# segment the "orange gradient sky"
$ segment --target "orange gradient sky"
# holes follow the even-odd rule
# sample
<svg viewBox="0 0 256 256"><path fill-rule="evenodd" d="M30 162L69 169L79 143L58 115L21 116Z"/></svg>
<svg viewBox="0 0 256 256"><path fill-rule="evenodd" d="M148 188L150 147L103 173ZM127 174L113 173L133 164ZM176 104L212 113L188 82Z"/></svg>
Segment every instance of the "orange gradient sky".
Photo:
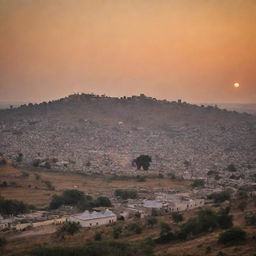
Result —
<svg viewBox="0 0 256 256"><path fill-rule="evenodd" d="M191 102L211 102L256 103L256 0L89 0L0 0L0 101L30 101L34 102L59 98L75 92L106 94L112 96L132 95L141 93L163 99L175 100L179 98ZM232 86L236 82L240 83L239 89Z"/></svg>

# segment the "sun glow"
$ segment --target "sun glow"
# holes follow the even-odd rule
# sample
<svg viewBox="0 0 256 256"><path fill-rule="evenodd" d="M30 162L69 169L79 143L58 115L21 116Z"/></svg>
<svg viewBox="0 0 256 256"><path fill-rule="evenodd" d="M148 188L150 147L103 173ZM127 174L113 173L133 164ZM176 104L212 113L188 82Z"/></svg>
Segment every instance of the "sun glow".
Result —
<svg viewBox="0 0 256 256"><path fill-rule="evenodd" d="M236 82L235 84L234 82L234 87L237 88L241 87L240 86L240 84Z"/></svg>

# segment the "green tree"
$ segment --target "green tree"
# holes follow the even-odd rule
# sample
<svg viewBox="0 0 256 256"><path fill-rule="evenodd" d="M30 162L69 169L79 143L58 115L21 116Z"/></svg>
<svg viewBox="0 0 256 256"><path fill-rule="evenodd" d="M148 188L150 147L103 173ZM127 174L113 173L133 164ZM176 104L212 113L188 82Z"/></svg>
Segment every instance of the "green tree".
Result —
<svg viewBox="0 0 256 256"><path fill-rule="evenodd" d="M133 223L129 224L127 228L137 234L141 234L143 229L141 225L137 223Z"/></svg>
<svg viewBox="0 0 256 256"><path fill-rule="evenodd" d="M225 244L234 243L238 243L242 242L246 240L246 232L240 228L238 227L234 227L226 231L221 233L218 240L219 242Z"/></svg>
<svg viewBox="0 0 256 256"><path fill-rule="evenodd" d="M133 160L133 166L134 164L136 165L138 170L141 170L139 169L143 168L143 170L148 170L150 166L150 164L152 161L151 157L147 155L140 155L140 156Z"/></svg>
<svg viewBox="0 0 256 256"><path fill-rule="evenodd" d="M158 238L158 242L163 243L165 243L175 239L175 237L171 230L171 228L169 224L162 222L161 225L160 237Z"/></svg>
<svg viewBox="0 0 256 256"><path fill-rule="evenodd" d="M233 226L233 216L226 214L222 214L218 216L218 222L219 226L223 229L227 229Z"/></svg>
<svg viewBox="0 0 256 256"><path fill-rule="evenodd" d="M95 204L96 206L109 207L112 205L110 199L107 197L106 197L100 196L102 197L98 197L96 200Z"/></svg>
<svg viewBox="0 0 256 256"><path fill-rule="evenodd" d="M183 221L183 217L182 214L175 212L174 211L171 215L174 222L179 223L177 222L182 222Z"/></svg>
<svg viewBox="0 0 256 256"><path fill-rule="evenodd" d="M230 193L227 191L223 191L218 193L213 193L208 196L208 199L213 199L215 203L221 203L227 200L230 200Z"/></svg>
<svg viewBox="0 0 256 256"><path fill-rule="evenodd" d="M157 219L154 217L149 217L148 219L147 217L146 224L152 228L156 223L157 225Z"/></svg>
<svg viewBox="0 0 256 256"><path fill-rule="evenodd" d="M138 195L136 190L130 189L118 189L115 191L115 195L120 197L125 200L131 198L131 199L135 199L138 198Z"/></svg>
<svg viewBox="0 0 256 256"><path fill-rule="evenodd" d="M57 232L57 236L63 239L65 238L65 235L73 235L78 232L79 232L79 231L81 227L80 223L76 222L71 222L67 221L65 222L58 228Z"/></svg>
<svg viewBox="0 0 256 256"><path fill-rule="evenodd" d="M0 237L0 248L5 246L7 244L7 240L3 237Z"/></svg>
<svg viewBox="0 0 256 256"><path fill-rule="evenodd" d="M114 239L118 239L120 236L122 232L122 227L118 226L114 226L112 232L112 233Z"/></svg>
<svg viewBox="0 0 256 256"><path fill-rule="evenodd" d="M102 233L100 232L96 232L94 236L94 240L97 241L103 240L102 239Z"/></svg>
<svg viewBox="0 0 256 256"><path fill-rule="evenodd" d="M205 182L203 181L205 180L198 179L196 180L194 180L191 186L195 188L200 187L204 187Z"/></svg>

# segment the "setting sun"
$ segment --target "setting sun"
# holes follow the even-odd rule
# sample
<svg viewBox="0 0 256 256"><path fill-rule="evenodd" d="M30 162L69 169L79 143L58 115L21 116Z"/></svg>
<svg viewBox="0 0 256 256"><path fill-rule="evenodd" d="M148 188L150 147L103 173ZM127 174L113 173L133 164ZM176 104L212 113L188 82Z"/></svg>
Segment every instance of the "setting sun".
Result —
<svg viewBox="0 0 256 256"><path fill-rule="evenodd" d="M240 86L240 84L236 82L235 84L234 82L234 87L237 88L241 87Z"/></svg>

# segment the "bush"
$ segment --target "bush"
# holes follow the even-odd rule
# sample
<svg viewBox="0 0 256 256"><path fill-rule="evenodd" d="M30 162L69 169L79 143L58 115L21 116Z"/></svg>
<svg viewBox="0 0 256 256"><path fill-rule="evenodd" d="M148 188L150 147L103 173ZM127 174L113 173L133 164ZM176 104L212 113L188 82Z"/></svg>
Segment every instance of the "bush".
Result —
<svg viewBox="0 0 256 256"><path fill-rule="evenodd" d="M5 246L7 244L7 240L3 237L0 237L0 248Z"/></svg>
<svg viewBox="0 0 256 256"><path fill-rule="evenodd" d="M157 242L162 243L166 243L171 241L175 239L175 235L171 232L171 228L169 224L165 223L161 223L161 227L160 236L157 240Z"/></svg>
<svg viewBox="0 0 256 256"><path fill-rule="evenodd" d="M175 212L174 211L171 215L174 222L178 223L179 222L183 221L183 217L182 214Z"/></svg>
<svg viewBox="0 0 256 256"><path fill-rule="evenodd" d="M47 181L44 181L45 184L49 190L55 190L55 188L52 184L51 182L46 180Z"/></svg>
<svg viewBox="0 0 256 256"><path fill-rule="evenodd" d="M81 210L88 210L95 206L99 207L101 206L106 207L111 206L111 204L110 200L106 197L100 197L96 200L95 200L90 196L84 194L84 192L77 190L66 190L61 194L63 195L58 196L54 195L50 203L49 209L56 209L60 207L62 205L68 205L75 206Z"/></svg>
<svg viewBox="0 0 256 256"><path fill-rule="evenodd" d="M222 192L217 193L213 193L207 197L209 198L207 199L213 199L215 203L221 203L227 200L230 200L230 193L228 191L224 191Z"/></svg>
<svg viewBox="0 0 256 256"><path fill-rule="evenodd" d="M30 207L26 204L21 201L13 200L5 200L4 198L0 197L0 214L8 215L12 214L15 215L23 213L27 213L28 212Z"/></svg>
<svg viewBox="0 0 256 256"><path fill-rule="evenodd" d="M125 200L131 198L131 199L135 199L138 198L138 195L136 190L128 189L117 189L115 192L115 196L118 196Z"/></svg>
<svg viewBox="0 0 256 256"><path fill-rule="evenodd" d="M238 205L238 209L241 209L239 210L244 211L245 210L247 206L247 202L245 201L241 201Z"/></svg>
<svg viewBox="0 0 256 256"><path fill-rule="evenodd" d="M114 226L112 232L113 238L115 239L119 238L122 232L122 227Z"/></svg>
<svg viewBox="0 0 256 256"><path fill-rule="evenodd" d="M232 226L232 216L230 216L226 214L220 213L222 214L218 214L212 210L205 208L207 209L203 209L198 212L197 217L189 219L186 223L182 225L181 230L182 233L183 231L186 235L191 234L195 235L203 232L207 232L211 231L218 226L222 228L228 228Z"/></svg>
<svg viewBox="0 0 256 256"><path fill-rule="evenodd" d="M227 170L230 172L236 172L237 170L234 164L230 164L229 166L228 164Z"/></svg>
<svg viewBox="0 0 256 256"><path fill-rule="evenodd" d="M148 170L150 165L150 163L152 160L150 156L146 155L140 155L140 156L133 160L133 165L136 164L138 170L141 170L139 169L143 168L143 170Z"/></svg>
<svg viewBox="0 0 256 256"><path fill-rule="evenodd" d="M146 225L147 225L151 227L153 227L156 223L157 225L157 219L154 217L149 217L146 221Z"/></svg>
<svg viewBox="0 0 256 256"><path fill-rule="evenodd" d="M81 227L81 225L80 224L76 222L71 222L67 221L65 222L58 228L57 232L57 236L63 238L65 238L65 235L73 235L78 232L79 232L79 231Z"/></svg>
<svg viewBox="0 0 256 256"><path fill-rule="evenodd" d="M240 228L238 227L234 227L220 234L219 237L218 241L221 243L225 244L232 243L237 243L242 242L246 240L246 232Z"/></svg>
<svg viewBox="0 0 256 256"><path fill-rule="evenodd" d="M136 178L137 181L140 182L145 182L146 181L146 177L144 176L137 175Z"/></svg>
<svg viewBox="0 0 256 256"><path fill-rule="evenodd" d="M112 205L110 199L107 197L98 197L96 200L95 204L96 206L109 207Z"/></svg>
<svg viewBox="0 0 256 256"><path fill-rule="evenodd" d="M23 158L23 154L21 153L20 152L16 158L17 163L18 162L22 162Z"/></svg>
<svg viewBox="0 0 256 256"><path fill-rule="evenodd" d="M40 163L40 160L39 159L35 159L32 161L32 165L35 167L38 167Z"/></svg>
<svg viewBox="0 0 256 256"><path fill-rule="evenodd" d="M191 186L195 188L198 187L204 187L205 182L203 181L205 180L197 179L199 180L194 180Z"/></svg>
<svg viewBox="0 0 256 256"><path fill-rule="evenodd" d="M218 216L218 222L219 226L223 229L227 229L233 226L233 216L225 214L222 214Z"/></svg>
<svg viewBox="0 0 256 256"><path fill-rule="evenodd" d="M129 256L138 255L137 250L134 245L130 244L126 242L112 241L94 241L82 246L68 247L40 247L32 251L32 255L35 256L91 256L121 256L119 255L125 256ZM144 254L140 254L141 256L146 255Z"/></svg>
<svg viewBox="0 0 256 256"><path fill-rule="evenodd" d="M142 226L136 223L131 223L133 224L129 224L127 228L129 229L127 230L130 230L137 234L141 234L143 229L142 230Z"/></svg>
<svg viewBox="0 0 256 256"><path fill-rule="evenodd" d="M3 166L7 164L7 162L5 158L1 158L3 159L0 159L0 166Z"/></svg>
<svg viewBox="0 0 256 256"><path fill-rule="evenodd" d="M140 245L139 245L142 252L143 253L148 256L153 256L155 255L154 252L155 243L153 239L149 238L146 238L145 240L140 243Z"/></svg>
<svg viewBox="0 0 256 256"><path fill-rule="evenodd" d="M94 240L97 241L103 240L102 239L102 234L100 232L96 232L94 236Z"/></svg>
<svg viewBox="0 0 256 256"><path fill-rule="evenodd" d="M250 215L245 216L245 220L247 225L249 225L256 226L256 214L255 213Z"/></svg>

